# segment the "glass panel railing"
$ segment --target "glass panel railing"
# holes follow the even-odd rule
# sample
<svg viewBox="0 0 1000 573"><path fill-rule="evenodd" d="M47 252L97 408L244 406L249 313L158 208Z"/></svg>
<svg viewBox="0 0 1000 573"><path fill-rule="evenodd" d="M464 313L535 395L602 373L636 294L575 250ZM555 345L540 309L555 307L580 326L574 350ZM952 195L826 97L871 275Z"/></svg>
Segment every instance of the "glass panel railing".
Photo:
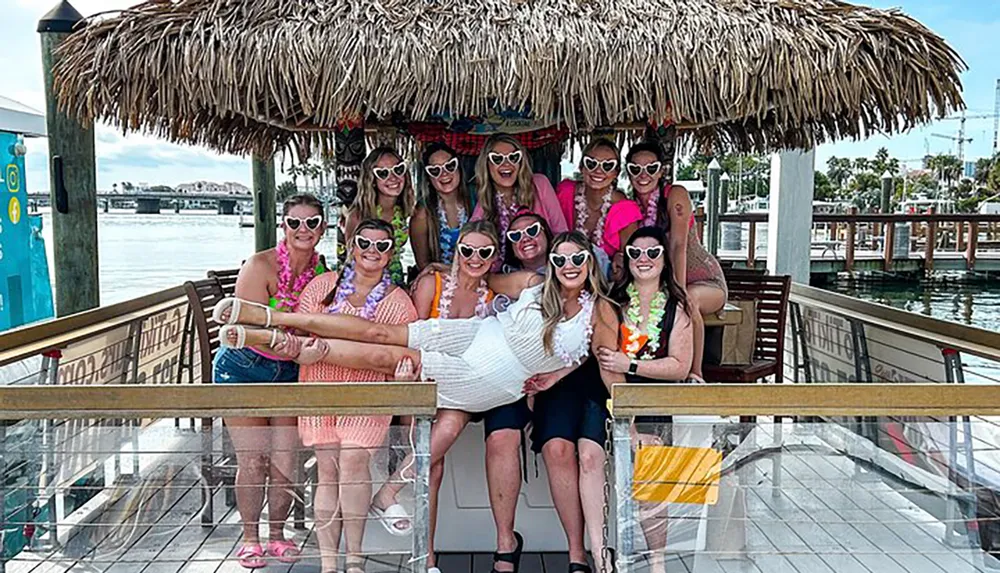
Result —
<svg viewBox="0 0 1000 573"><path fill-rule="evenodd" d="M629 396L616 389L613 456L616 496L613 508L619 571L794 572L979 572L1000 569L1000 435L996 408L986 403L977 408L976 401L1000 399L1000 392L971 393L937 385L830 386L815 388L710 387L629 390ZM867 412L894 416L865 416L882 439L875 440L836 419L823 415L824 410L844 418ZM866 397L860 388L873 388L874 395ZM748 416L769 411L783 416ZM915 416L922 407L931 415ZM957 416L940 415L950 408Z"/></svg>

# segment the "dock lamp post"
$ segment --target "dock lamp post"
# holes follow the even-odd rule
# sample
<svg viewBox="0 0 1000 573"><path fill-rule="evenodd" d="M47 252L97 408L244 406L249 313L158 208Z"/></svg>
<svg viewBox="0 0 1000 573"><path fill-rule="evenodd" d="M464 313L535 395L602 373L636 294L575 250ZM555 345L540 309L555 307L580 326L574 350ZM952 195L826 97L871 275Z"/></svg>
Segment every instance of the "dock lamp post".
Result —
<svg viewBox="0 0 1000 573"><path fill-rule="evenodd" d="M721 165L714 157L708 167L708 190L706 202L706 232L707 236L704 240L708 250L713 255L717 255L719 243L719 218L720 182Z"/></svg>
<svg viewBox="0 0 1000 573"><path fill-rule="evenodd" d="M69 2L63 0L38 21L37 31L40 35L46 103L46 118L50 164L50 187L52 214L56 311L59 318L100 306L97 228L97 207L94 122L81 123L60 111L56 98L53 70L59 59L54 53L69 34L80 27L83 17Z"/></svg>

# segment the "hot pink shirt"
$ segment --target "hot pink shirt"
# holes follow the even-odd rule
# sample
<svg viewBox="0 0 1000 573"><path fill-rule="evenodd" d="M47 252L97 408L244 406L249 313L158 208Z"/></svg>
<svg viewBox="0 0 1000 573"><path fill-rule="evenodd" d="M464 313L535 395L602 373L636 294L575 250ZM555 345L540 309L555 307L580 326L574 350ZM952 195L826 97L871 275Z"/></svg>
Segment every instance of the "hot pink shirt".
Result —
<svg viewBox="0 0 1000 573"><path fill-rule="evenodd" d="M609 256L613 256L621 247L620 232L631 224L642 221L644 217L639 207L634 201L626 199L612 204L609 210L602 233L602 247ZM563 215L571 228L576 228L576 219L575 196L578 182L568 179L559 183L556 193Z"/></svg>

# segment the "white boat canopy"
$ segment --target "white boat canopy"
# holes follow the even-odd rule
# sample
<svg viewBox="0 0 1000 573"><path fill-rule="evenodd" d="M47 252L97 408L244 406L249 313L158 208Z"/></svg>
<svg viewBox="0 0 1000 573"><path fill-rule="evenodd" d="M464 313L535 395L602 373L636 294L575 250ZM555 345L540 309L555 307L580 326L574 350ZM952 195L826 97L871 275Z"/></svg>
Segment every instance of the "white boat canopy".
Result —
<svg viewBox="0 0 1000 573"><path fill-rule="evenodd" d="M30 137L45 137L47 133L45 117L43 113L14 100L0 96L0 130Z"/></svg>

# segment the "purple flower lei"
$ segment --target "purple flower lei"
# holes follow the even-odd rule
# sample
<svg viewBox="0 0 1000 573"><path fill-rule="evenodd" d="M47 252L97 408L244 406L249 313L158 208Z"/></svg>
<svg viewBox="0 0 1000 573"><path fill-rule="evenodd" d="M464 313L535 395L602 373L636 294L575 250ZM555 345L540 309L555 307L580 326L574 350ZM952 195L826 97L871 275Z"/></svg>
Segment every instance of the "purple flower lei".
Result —
<svg viewBox="0 0 1000 573"><path fill-rule="evenodd" d="M348 300L349 296L356 292L355 280L356 274L353 263L344 267L340 283L333 303L326 312L331 314L340 312ZM368 293L360 317L370 320L374 318L378 304L385 296L392 283L391 275L387 270L383 272L382 280Z"/></svg>

